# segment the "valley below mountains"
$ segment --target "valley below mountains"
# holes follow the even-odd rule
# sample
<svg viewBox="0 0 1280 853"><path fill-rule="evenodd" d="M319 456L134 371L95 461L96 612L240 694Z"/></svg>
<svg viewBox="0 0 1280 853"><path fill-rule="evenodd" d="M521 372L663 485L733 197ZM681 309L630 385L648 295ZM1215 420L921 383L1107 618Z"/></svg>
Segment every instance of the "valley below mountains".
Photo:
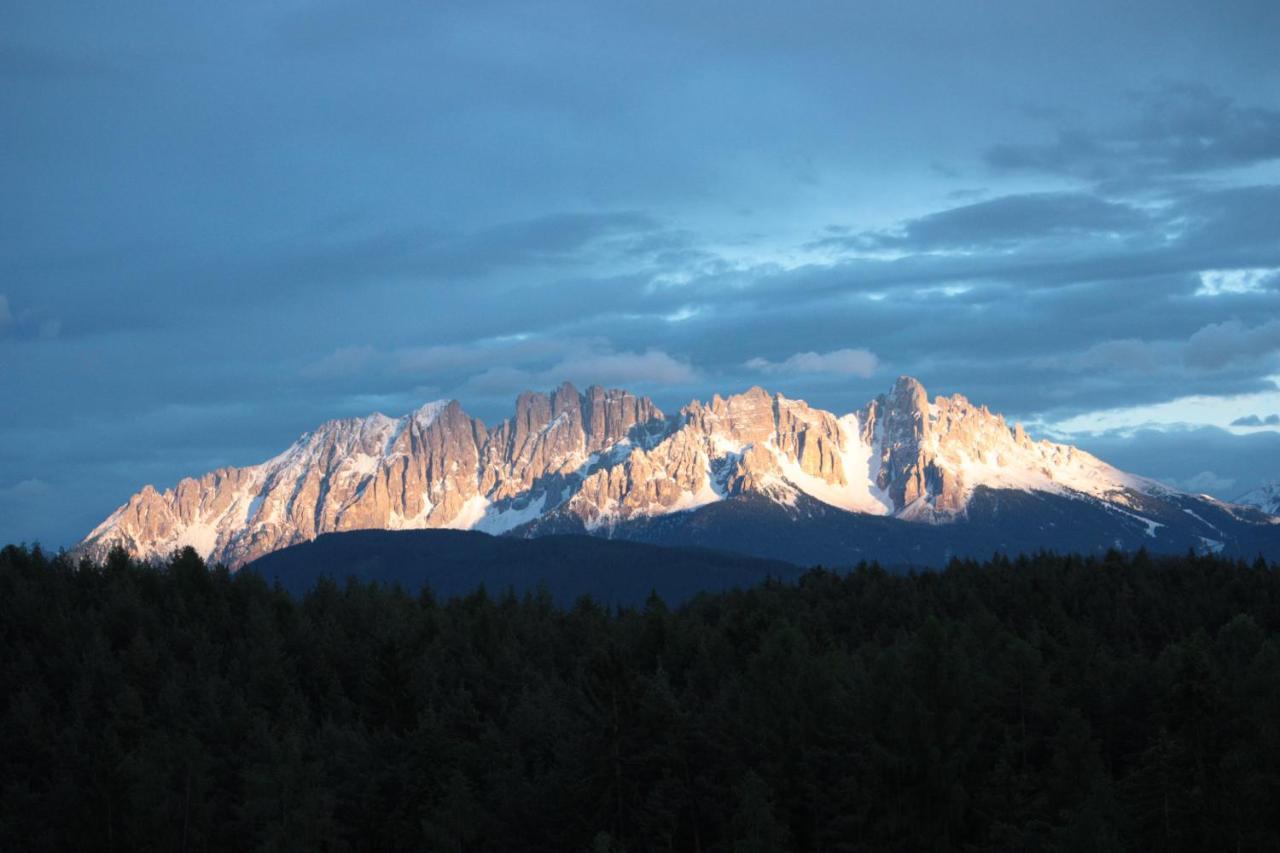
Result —
<svg viewBox="0 0 1280 853"><path fill-rule="evenodd" d="M285 548L343 531L455 529L530 538L551 534L582 534L662 545L710 548L803 564L847 566L866 559L899 566L938 566L951 557L1052 550L1096 553L1110 548L1280 558L1280 521L1269 504L1230 504L1124 472L1075 447L1031 439L1022 428L959 395L930 399L918 380L901 376L889 392L846 414L835 414L760 388L663 413L649 398L593 385L582 393L566 382L550 394L521 393L511 417L492 427L467 414L458 401L436 401L398 419L380 414L327 422L261 465L222 468L163 491L144 486L77 546L77 554L100 560L116 545L141 558L159 558L188 545L206 559L236 567Z"/></svg>

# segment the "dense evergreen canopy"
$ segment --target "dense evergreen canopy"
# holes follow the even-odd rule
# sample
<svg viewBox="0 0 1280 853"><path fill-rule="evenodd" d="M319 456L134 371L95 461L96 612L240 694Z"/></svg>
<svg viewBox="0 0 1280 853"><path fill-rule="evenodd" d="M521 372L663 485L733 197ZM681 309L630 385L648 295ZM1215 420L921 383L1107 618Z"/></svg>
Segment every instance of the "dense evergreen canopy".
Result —
<svg viewBox="0 0 1280 853"><path fill-rule="evenodd" d="M0 849L9 850L814 850L1276 850L1280 832L1280 575L1275 568L1196 556L1168 560L1113 554L1101 560L1054 556L954 563L944 572L895 577L874 567L699 597L673 611L656 598L640 609L607 610L586 600L564 610L547 595L472 595L446 602L382 585L322 582L300 601L251 574L208 568L190 550L153 569L116 552L103 567L79 566L30 548L0 550Z"/></svg>

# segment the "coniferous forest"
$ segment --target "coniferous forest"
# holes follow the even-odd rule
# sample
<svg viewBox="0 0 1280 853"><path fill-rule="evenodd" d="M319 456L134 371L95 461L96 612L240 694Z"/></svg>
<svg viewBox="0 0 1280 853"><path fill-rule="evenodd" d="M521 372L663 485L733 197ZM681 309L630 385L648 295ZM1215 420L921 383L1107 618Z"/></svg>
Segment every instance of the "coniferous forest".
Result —
<svg viewBox="0 0 1280 853"><path fill-rule="evenodd" d="M675 609L654 598L638 609L603 608L587 600L562 609L545 593L518 597L492 590L444 602L426 591L326 580L299 600L253 574L208 567L189 549L160 567L138 564L117 550L100 568L11 546L0 553L0 850L764 851L1276 850L1280 842L1280 578L1274 567L1199 556L1037 557L953 563L943 572L899 576L866 565L844 575L814 569L798 581L698 597Z"/></svg>

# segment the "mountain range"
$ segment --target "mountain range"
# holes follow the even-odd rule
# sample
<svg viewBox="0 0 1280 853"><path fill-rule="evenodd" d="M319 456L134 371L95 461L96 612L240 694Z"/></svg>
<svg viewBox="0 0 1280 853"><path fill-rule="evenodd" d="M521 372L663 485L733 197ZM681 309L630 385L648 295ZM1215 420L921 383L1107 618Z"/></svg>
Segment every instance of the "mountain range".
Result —
<svg viewBox="0 0 1280 853"><path fill-rule="evenodd" d="M865 558L898 565L938 565L953 556L1050 549L1095 552L1110 548L1280 556L1280 520L1274 492L1249 505L1227 503L1124 472L1077 448L1030 438L1022 427L959 395L930 398L919 381L901 376L890 391L842 415L758 387L665 414L650 399L622 390L562 385L549 394L526 392L517 397L513 416L490 428L455 401L434 401L398 419L379 414L327 422L261 465L221 468L162 492L147 485L91 532L76 550L95 559L117 545L140 557L158 557L184 546L234 567L330 532L448 528L524 537L574 533L667 545L707 547L806 564L848 565Z"/></svg>

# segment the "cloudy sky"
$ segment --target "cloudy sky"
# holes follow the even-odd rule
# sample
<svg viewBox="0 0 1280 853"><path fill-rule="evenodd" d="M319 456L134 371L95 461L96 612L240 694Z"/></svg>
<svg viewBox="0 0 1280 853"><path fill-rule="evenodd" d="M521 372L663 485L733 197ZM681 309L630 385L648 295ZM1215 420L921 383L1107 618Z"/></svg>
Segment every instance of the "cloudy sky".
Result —
<svg viewBox="0 0 1280 853"><path fill-rule="evenodd" d="M843 413L910 373L934 393L961 392L1031 426L1032 434L1069 439L1128 469L1228 498L1280 473L1280 10L1273 0L1136 2L526 3L318 0L243 3L9 1L0 47L0 540L70 545L140 486L266 458L324 419L379 410L398 415L436 397L455 397L488 421L503 417L520 389L597 382L648 392L664 407L758 383Z"/></svg>

